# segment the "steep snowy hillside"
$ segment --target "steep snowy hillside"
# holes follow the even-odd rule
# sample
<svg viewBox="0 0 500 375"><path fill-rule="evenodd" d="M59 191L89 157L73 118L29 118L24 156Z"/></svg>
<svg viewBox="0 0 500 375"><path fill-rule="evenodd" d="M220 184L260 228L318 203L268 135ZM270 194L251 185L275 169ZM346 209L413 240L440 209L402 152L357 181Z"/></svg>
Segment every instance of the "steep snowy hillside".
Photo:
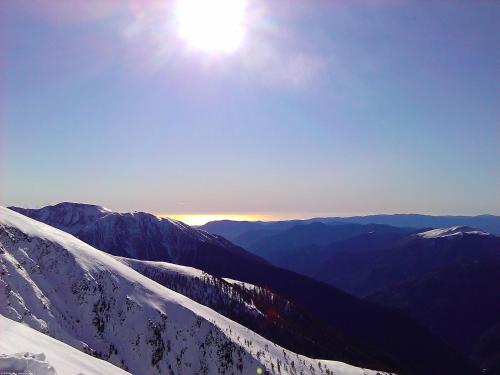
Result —
<svg viewBox="0 0 500 375"><path fill-rule="evenodd" d="M376 360L371 352L358 343L351 342L322 322L312 317L305 311L286 299L265 288L247 283L229 279L220 278L194 268L164 262L148 261L142 261L128 258L116 257L116 259L134 269L138 272L168 288L182 294L195 301L211 308L228 318L239 323L285 348L309 356L339 360L359 365L369 362L373 363L373 367L381 368L384 364Z"/></svg>
<svg viewBox="0 0 500 375"><path fill-rule="evenodd" d="M23 324L19 323L0 315L0 330L2 337L0 341L0 374L12 374L61 375L124 375L129 373L107 362L90 356L77 350L70 346L41 333Z"/></svg>
<svg viewBox="0 0 500 375"><path fill-rule="evenodd" d="M104 359L135 374L169 373L192 374L254 374L258 371L285 374L315 373L324 374L374 374L376 373L338 362L314 360L283 349L242 326L199 304L149 279L108 255L61 231L0 207L0 313L8 318L21 322L85 352Z"/></svg>
<svg viewBox="0 0 500 375"><path fill-rule="evenodd" d="M254 318L265 314L256 307L253 301L252 296L245 293L230 283L221 278L213 276L203 271L190 267L165 262L149 261L144 261L133 259L120 257L116 257L117 260L149 278L183 295L215 310L222 310L228 313L232 312Z"/></svg>

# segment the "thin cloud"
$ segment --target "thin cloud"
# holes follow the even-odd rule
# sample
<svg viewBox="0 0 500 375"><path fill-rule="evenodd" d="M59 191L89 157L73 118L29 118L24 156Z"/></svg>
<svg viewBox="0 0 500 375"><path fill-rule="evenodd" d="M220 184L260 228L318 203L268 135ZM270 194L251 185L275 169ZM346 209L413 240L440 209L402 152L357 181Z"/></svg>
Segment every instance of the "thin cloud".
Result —
<svg viewBox="0 0 500 375"><path fill-rule="evenodd" d="M326 57L300 51L288 50L283 50L279 48L271 43L261 43L247 49L240 58L239 63L250 79L257 80L262 84L276 86L302 87L315 81L325 72L328 62Z"/></svg>

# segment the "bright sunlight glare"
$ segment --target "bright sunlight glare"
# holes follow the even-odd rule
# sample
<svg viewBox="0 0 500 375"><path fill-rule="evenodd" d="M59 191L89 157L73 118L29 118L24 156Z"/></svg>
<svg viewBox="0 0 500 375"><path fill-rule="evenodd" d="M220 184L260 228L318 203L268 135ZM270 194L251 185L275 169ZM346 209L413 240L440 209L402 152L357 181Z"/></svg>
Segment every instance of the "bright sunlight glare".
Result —
<svg viewBox="0 0 500 375"><path fill-rule="evenodd" d="M251 221L264 220L262 215L242 214L159 214L158 216L166 217L174 219L179 220L189 225L201 225L205 224L210 221L223 220L246 221Z"/></svg>
<svg viewBox="0 0 500 375"><path fill-rule="evenodd" d="M233 52L241 46L245 35L245 22L246 0L177 0L177 5L176 12L179 36L191 47L208 52L219 52L228 53Z"/></svg>

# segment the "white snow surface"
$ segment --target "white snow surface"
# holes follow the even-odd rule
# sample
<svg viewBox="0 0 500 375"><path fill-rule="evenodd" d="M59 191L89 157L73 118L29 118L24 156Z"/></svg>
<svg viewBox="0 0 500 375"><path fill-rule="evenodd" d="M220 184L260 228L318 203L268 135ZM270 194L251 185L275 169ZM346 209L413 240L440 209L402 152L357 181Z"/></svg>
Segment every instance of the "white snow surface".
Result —
<svg viewBox="0 0 500 375"><path fill-rule="evenodd" d="M105 361L90 356L70 346L37 331L25 325L11 320L0 315L0 330L2 339L0 341L0 373L21 373L41 375L124 375L129 373Z"/></svg>
<svg viewBox="0 0 500 375"><path fill-rule="evenodd" d="M225 281L233 285L237 285L241 287L249 290L253 290L259 288L259 287L253 284L229 278L223 278Z"/></svg>
<svg viewBox="0 0 500 375"><path fill-rule="evenodd" d="M0 206L0 314L29 326L76 348L105 360L135 374L175 373L180 374L255 374L259 368L272 374L303 374L376 375L375 371L363 369L339 362L311 359L284 349L210 309L191 300L145 277L111 256L88 245L69 234ZM40 353L40 349L22 343L8 351L11 355L16 352ZM58 364L47 351L47 360L57 369Z"/></svg>
<svg viewBox="0 0 500 375"><path fill-rule="evenodd" d="M490 233L478 230L470 227L464 226L454 226L452 227L435 229L423 232L417 234L417 236L428 239L437 238L442 238L456 236L463 236L464 234L485 235L485 236L490 235Z"/></svg>
<svg viewBox="0 0 500 375"><path fill-rule="evenodd" d="M213 308L213 306L230 305L234 313L241 313L243 309L248 314L252 316L264 316L265 314L256 307L252 301L245 300L236 286L257 291L262 289L254 285L223 278L218 278L201 270L191 267L166 262L156 261L147 261L115 256L117 260L145 276L168 288L173 290L205 306ZM214 309L225 316L228 316L216 308ZM271 299L274 295L270 292L267 292ZM225 285L218 284L217 281L224 283ZM252 288L244 286L244 284L252 286Z"/></svg>
<svg viewBox="0 0 500 375"><path fill-rule="evenodd" d="M159 261L154 261L140 260L123 257L114 256L118 261L134 269L141 267L145 268L146 267L159 270L173 275L181 275L185 277L192 278L202 278L208 274L196 268L191 267L167 262Z"/></svg>

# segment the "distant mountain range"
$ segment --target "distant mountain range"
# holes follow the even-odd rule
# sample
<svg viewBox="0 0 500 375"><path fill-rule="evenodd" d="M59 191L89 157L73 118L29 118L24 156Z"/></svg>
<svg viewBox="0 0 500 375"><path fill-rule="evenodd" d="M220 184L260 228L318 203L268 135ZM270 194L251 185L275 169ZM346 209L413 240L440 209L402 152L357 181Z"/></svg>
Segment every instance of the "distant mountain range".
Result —
<svg viewBox="0 0 500 375"><path fill-rule="evenodd" d="M376 245L373 240L382 238L389 239L402 237L415 231L414 229L400 228L377 224L344 224L336 223L332 225L317 222L293 226L292 228L276 232L263 234L259 236L252 236L253 231L237 237L234 241L246 249L268 260L274 264L306 275L316 276L335 251L331 247L332 243L338 244L345 240L350 240L368 234L370 235L366 242L372 246Z"/></svg>
<svg viewBox="0 0 500 375"><path fill-rule="evenodd" d="M319 222L327 224L343 223L344 224L379 224L397 227L412 228L420 229L423 228L437 228L459 226L467 226L480 229L496 235L500 235L500 216L490 215L466 216L438 216L414 214L394 214L390 215L375 215L344 217L332 217L314 218L303 220L269 221L255 221L257 222L224 220L218 221L213 221L199 227L207 232L221 235L229 240L237 243L236 238L250 231L279 231L289 229L294 226Z"/></svg>
<svg viewBox="0 0 500 375"><path fill-rule="evenodd" d="M396 236L392 237L375 233L370 233L330 244L325 249L329 256L314 272L314 277L361 297L400 283L421 277L437 269L462 259L493 256L500 253L500 238L483 232L470 231L465 227L455 227L455 235L449 235L428 236L432 231L427 231L422 233Z"/></svg>
<svg viewBox="0 0 500 375"><path fill-rule="evenodd" d="M58 205L32 210L16 208L12 209L71 233L94 247L114 255L142 260L165 261L195 267L219 278L224 277L255 285L268 291L291 303L312 320L327 325L329 330L336 333L333 342L327 343L332 348L339 342L343 342L349 353L332 350L330 359L356 358L358 366L394 370L404 374L475 374L475 368L457 352L449 348L429 332L401 313L350 296L333 287L308 277L280 268L216 235L211 235L204 231L191 228L179 222L144 213L115 213L97 206L64 203ZM157 267L141 267L136 263L129 263L123 267L139 269L153 279L163 277ZM307 350L325 350L319 346L310 345ZM309 336L319 338L321 334L317 333Z"/></svg>
<svg viewBox="0 0 500 375"><path fill-rule="evenodd" d="M325 222L294 222L290 228L285 226L291 223L260 223L256 226L266 229L251 229L235 236L232 241L279 266L310 276L357 296L390 307L397 308L414 318L448 343L472 359L491 374L500 374L500 282L499 278L500 238L483 229L493 228L496 217L484 216L469 218L460 217L458 223L473 222L483 224L481 229L465 226L456 226L432 229L426 226L432 223L457 223L456 218L416 217L421 221L413 221L412 215L385 216L385 222L403 217L399 223L410 225L396 227L383 224L346 224L335 221ZM224 222L221 228L234 230L239 224ZM427 227L418 229L410 226L419 222ZM380 221L379 215L360 219ZM217 227L219 223L208 223L208 227ZM243 228L250 228L249 223L243 223Z"/></svg>

